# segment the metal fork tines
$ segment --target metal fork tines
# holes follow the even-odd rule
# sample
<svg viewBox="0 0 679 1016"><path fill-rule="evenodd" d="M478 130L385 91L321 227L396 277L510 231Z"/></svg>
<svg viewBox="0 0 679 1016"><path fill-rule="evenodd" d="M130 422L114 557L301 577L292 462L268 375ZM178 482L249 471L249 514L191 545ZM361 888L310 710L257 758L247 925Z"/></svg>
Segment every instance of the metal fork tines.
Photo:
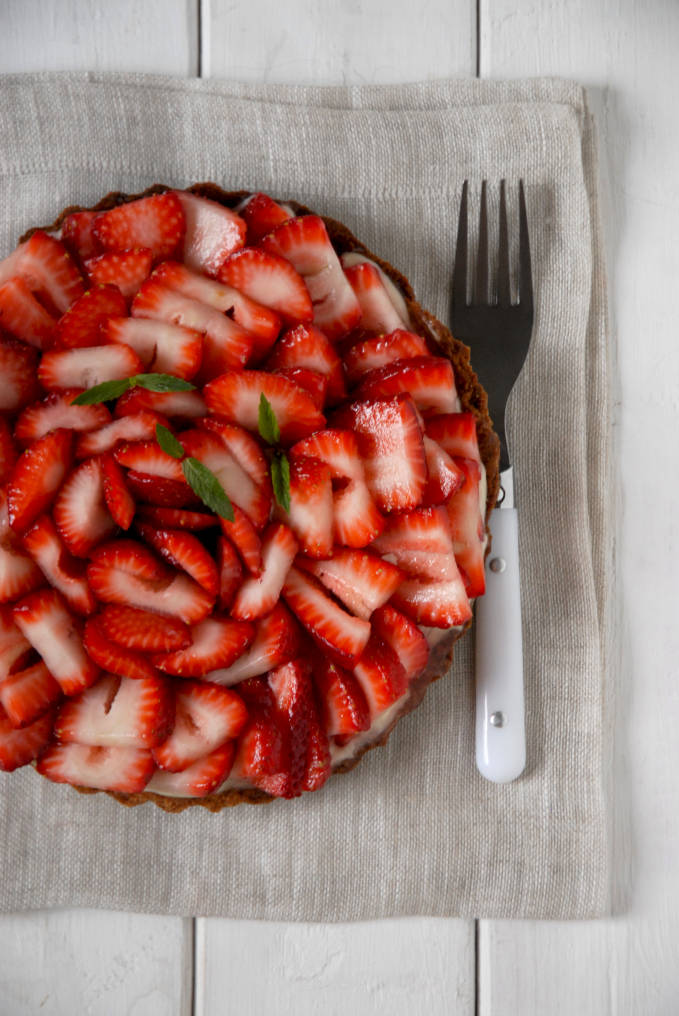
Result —
<svg viewBox="0 0 679 1016"><path fill-rule="evenodd" d="M468 181L464 182L461 199L453 280L452 307L452 334L472 348L472 365L488 395L490 415L501 444L500 469L504 471L509 465L505 425L505 406L528 352L533 321L533 289L526 207L523 181L519 181L519 250L518 301L512 304L511 295L508 219L505 180L500 185L497 302L491 302L489 296L489 257L487 191L486 180L482 184L479 219L479 234L472 300L468 302L467 286L468 272Z"/></svg>

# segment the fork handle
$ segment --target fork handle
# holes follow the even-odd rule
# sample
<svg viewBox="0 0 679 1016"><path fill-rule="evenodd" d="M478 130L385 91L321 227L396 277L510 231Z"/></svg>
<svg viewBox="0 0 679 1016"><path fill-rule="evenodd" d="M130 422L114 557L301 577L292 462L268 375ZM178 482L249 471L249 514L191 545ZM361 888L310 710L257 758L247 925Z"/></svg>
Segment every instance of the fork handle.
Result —
<svg viewBox="0 0 679 1016"><path fill-rule="evenodd" d="M485 778L496 783L505 783L516 779L524 769L526 760L522 643L517 512L514 508L494 509L491 516L492 548L486 562L486 593L477 603L476 622L476 760L478 769Z"/></svg>

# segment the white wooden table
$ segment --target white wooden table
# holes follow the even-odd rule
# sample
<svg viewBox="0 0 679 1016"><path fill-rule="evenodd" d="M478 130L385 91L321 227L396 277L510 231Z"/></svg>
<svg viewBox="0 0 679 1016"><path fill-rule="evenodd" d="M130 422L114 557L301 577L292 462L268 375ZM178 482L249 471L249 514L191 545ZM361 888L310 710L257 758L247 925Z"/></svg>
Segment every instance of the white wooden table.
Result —
<svg viewBox="0 0 679 1016"><path fill-rule="evenodd" d="M59 911L0 917L0 1016L70 1013L107 1016L304 1014L546 1016L673 1016L679 1012L679 887L677 783L679 768L679 630L675 609L678 536L675 507L679 498L677 280L679 276L679 90L679 2L671 0L316 0L3 0L0 4L0 71L85 69L139 71L306 83L394 82L451 76L507 77L545 75L572 77L592 87L600 128L614 327L617 337L615 425L623 511L617 546L625 621L616 738L618 804L614 848L621 874L618 881L619 917L592 923L505 922L413 919L354 925L293 925L145 916L95 911Z"/></svg>

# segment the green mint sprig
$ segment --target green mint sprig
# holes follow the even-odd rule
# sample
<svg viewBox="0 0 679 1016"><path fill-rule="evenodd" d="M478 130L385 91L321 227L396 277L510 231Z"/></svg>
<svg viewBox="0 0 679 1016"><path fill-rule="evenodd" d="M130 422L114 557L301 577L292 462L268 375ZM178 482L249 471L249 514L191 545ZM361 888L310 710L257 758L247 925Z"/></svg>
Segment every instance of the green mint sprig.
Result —
<svg viewBox="0 0 679 1016"><path fill-rule="evenodd" d="M290 509L290 465L286 453L279 449L275 449L272 455L269 468L274 495L279 506L289 513ZM268 445L276 445L280 440L280 428L273 408L265 395L261 392L258 413L258 427L260 436Z"/></svg>
<svg viewBox="0 0 679 1016"><path fill-rule="evenodd" d="M234 522L234 515L233 506L216 475L200 461L192 456L185 457L185 451L180 442L172 432L161 424L157 424L155 429L157 441L162 450L175 459L182 460L182 470L185 478L190 487L206 506L218 515L230 522Z"/></svg>
<svg viewBox="0 0 679 1016"><path fill-rule="evenodd" d="M135 387L140 387L152 392L162 393L194 390L195 386L189 382L171 375L159 373L133 375L127 378L107 381L86 390L72 400L72 405L92 405L117 399L128 390Z"/></svg>

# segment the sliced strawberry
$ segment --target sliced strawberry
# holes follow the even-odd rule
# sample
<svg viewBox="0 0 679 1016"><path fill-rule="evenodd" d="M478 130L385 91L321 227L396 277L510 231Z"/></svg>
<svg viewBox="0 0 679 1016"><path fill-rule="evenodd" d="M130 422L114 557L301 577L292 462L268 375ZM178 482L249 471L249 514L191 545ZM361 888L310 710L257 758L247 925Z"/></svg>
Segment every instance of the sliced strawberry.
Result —
<svg viewBox="0 0 679 1016"><path fill-rule="evenodd" d="M301 324L285 332L277 342L267 361L267 369L276 370L287 368L307 368L323 375L327 378L326 396L328 404L332 405L344 399L346 395L342 363L336 351L324 333L312 325Z"/></svg>
<svg viewBox="0 0 679 1016"><path fill-rule="evenodd" d="M205 797L220 787L231 771L236 751L236 740L231 740L212 752L200 758L185 769L177 773L171 773L158 768L147 785L145 791L156 793L166 797L199 798Z"/></svg>
<svg viewBox="0 0 679 1016"><path fill-rule="evenodd" d="M0 411L13 413L38 398L39 388L37 381L37 372L38 352L34 347L0 334Z"/></svg>
<svg viewBox="0 0 679 1016"><path fill-rule="evenodd" d="M245 471L220 437L205 430L188 430L181 435L181 442L185 450L186 454L199 460L216 476L232 503L238 505L248 516L257 529L261 529L268 521L271 508L271 495L269 490L258 486L249 473Z"/></svg>
<svg viewBox="0 0 679 1016"><path fill-rule="evenodd" d="M0 707L0 771L10 772L33 761L51 740L54 718L51 712L44 715L29 726L18 729L14 728L4 711Z"/></svg>
<svg viewBox="0 0 679 1016"><path fill-rule="evenodd" d="M81 615L89 615L95 611L96 603L87 583L85 563L73 557L66 548L50 516L42 515L24 535L23 540L24 546L51 585L62 593L70 609Z"/></svg>
<svg viewBox="0 0 679 1016"><path fill-rule="evenodd" d="M102 481L105 504L114 522L124 530L129 529L135 513L135 503L127 486L123 472L111 453L104 453L100 459Z"/></svg>
<svg viewBox="0 0 679 1016"><path fill-rule="evenodd" d="M369 372L385 366L396 361L429 355L426 340L419 335L399 327L389 333L361 341L348 350L344 358L347 381L353 386Z"/></svg>
<svg viewBox="0 0 679 1016"><path fill-rule="evenodd" d="M343 268L345 275L358 301L361 312L361 329L366 332L381 335L406 326L407 322L403 321L398 311L394 305L382 280L382 276L377 266L369 262L363 262Z"/></svg>
<svg viewBox="0 0 679 1016"><path fill-rule="evenodd" d="M298 796L306 789L313 789L306 782L312 783L315 790L330 776L330 758L327 736L312 739L312 734L317 735L319 725L317 711L310 674L310 664L305 660L299 659L281 666L269 674L268 681L273 692L281 722L287 728L290 781L282 796L289 798ZM326 750L322 754L322 744Z"/></svg>
<svg viewBox="0 0 679 1016"><path fill-rule="evenodd" d="M147 523L158 529L177 529L193 531L199 531L218 526L218 517L213 514L183 509L158 507L145 505L139 507L138 516L139 520Z"/></svg>
<svg viewBox="0 0 679 1016"><path fill-rule="evenodd" d="M422 356L393 362L369 372L362 379L356 394L362 399L381 399L393 397L404 392L409 394L420 411L427 414L436 413L452 413L458 411L459 405L452 365L448 358L440 357Z"/></svg>
<svg viewBox="0 0 679 1016"><path fill-rule="evenodd" d="M119 465L131 470L169 479L185 482L184 476L180 461L170 455L162 449L156 440L146 440L133 442L120 442L113 452L113 456Z"/></svg>
<svg viewBox="0 0 679 1016"><path fill-rule="evenodd" d="M221 204L185 191L174 191L183 209L186 223L186 229L183 250L183 260L190 268L211 275L215 275L223 262L229 255L243 246L245 242L246 228L245 222L235 212Z"/></svg>
<svg viewBox="0 0 679 1016"><path fill-rule="evenodd" d="M54 504L53 515L58 531L66 546L75 557L87 557L95 546L101 542L115 530L115 524L106 507L101 462L96 457L84 461L71 472L61 488Z"/></svg>
<svg viewBox="0 0 679 1016"><path fill-rule="evenodd" d="M139 680L156 677L156 670L145 655L122 647L110 641L100 620L96 617L87 621L84 632L83 643L90 658L104 670L127 678Z"/></svg>
<svg viewBox="0 0 679 1016"><path fill-rule="evenodd" d="M374 541L373 548L383 555L390 555L405 572L416 577L435 581L456 580L458 571L454 558L454 547L450 524L445 507L427 507L390 517L383 533Z"/></svg>
<svg viewBox="0 0 679 1016"><path fill-rule="evenodd" d="M357 326L361 319L361 308L345 276L322 219L318 216L305 215L291 219L279 226L261 241L261 248L267 252L279 255L289 261L304 280L310 295L314 311L313 322L334 342Z"/></svg>
<svg viewBox="0 0 679 1016"><path fill-rule="evenodd" d="M82 261L92 257L101 251L93 231L94 222L100 213L92 211L73 212L65 218L61 228L61 240L68 250Z"/></svg>
<svg viewBox="0 0 679 1016"><path fill-rule="evenodd" d="M11 606L0 606L0 682L4 679L11 671L26 664L32 652L32 647L15 624Z"/></svg>
<svg viewBox="0 0 679 1016"><path fill-rule="evenodd" d="M115 448L118 442L144 440L155 438L157 423L167 425L167 419L158 413L146 410L125 416L79 437L76 444L76 458L80 459L107 452Z"/></svg>
<svg viewBox="0 0 679 1016"><path fill-rule="evenodd" d="M360 685L352 674L328 660L321 659L315 663L313 670L313 679L320 696L322 722L328 735L342 737L351 736L358 732L368 730L370 726L370 711L364 694Z"/></svg>
<svg viewBox="0 0 679 1016"><path fill-rule="evenodd" d="M247 579L241 586L231 608L231 616L247 621L257 620L270 612L279 600L282 587L298 549L298 544L291 530L285 525L272 523L265 531L262 537L262 572L260 576Z"/></svg>
<svg viewBox="0 0 679 1016"><path fill-rule="evenodd" d="M274 373L291 381L307 392L318 410L322 411L325 405L327 388L327 378L322 374L303 367L277 369Z"/></svg>
<svg viewBox="0 0 679 1016"><path fill-rule="evenodd" d="M106 673L94 685L63 705L59 711L55 723L55 736L61 742L76 742L82 745L136 748L151 748L163 742L172 730L174 719L174 701L169 681L161 676L151 676L137 680Z"/></svg>
<svg viewBox="0 0 679 1016"><path fill-rule="evenodd" d="M304 569L318 578L324 586L358 617L369 620L373 612L390 598L404 578L404 574L399 568L368 551L336 548L331 558L327 560L303 562Z"/></svg>
<svg viewBox="0 0 679 1016"><path fill-rule="evenodd" d="M62 692L60 686L54 679L43 662L41 661L23 670L15 672L0 680L0 703L12 725L17 728L28 726L45 713L61 698Z"/></svg>
<svg viewBox="0 0 679 1016"><path fill-rule="evenodd" d="M231 666L243 654L253 641L255 633L254 626L245 622L225 617L212 616L207 618L191 629L192 643L187 648L170 653L154 654L153 661L164 672L183 677L205 677L210 671Z"/></svg>
<svg viewBox="0 0 679 1016"><path fill-rule="evenodd" d="M429 649L425 635L412 620L397 610L390 604L386 604L373 613L371 620L373 631L395 651L405 671L406 677L410 681L424 669L428 661Z"/></svg>
<svg viewBox="0 0 679 1016"><path fill-rule="evenodd" d="M85 432L103 427L112 420L104 404L85 406L73 405L73 400L81 393L82 389L70 389L60 393L53 393L23 410L16 422L14 432L16 440L23 446L29 445L51 431L60 428L81 432Z"/></svg>
<svg viewBox="0 0 679 1016"><path fill-rule="evenodd" d="M481 465L472 459L457 458L455 462L465 475L465 482L461 489L452 496L447 506L448 517L450 521L455 557L464 581L468 596L473 597L481 595L485 592L485 575L484 566L485 546L484 542L485 528L479 491L481 478Z"/></svg>
<svg viewBox="0 0 679 1016"><path fill-rule="evenodd" d="M200 394L196 391L158 393L145 390L141 388L134 388L126 393L117 400L115 411L116 417L135 415L148 411L155 412L174 419L192 419L206 415L207 408Z"/></svg>
<svg viewBox="0 0 679 1016"><path fill-rule="evenodd" d="M471 413L452 413L433 416L426 421L425 430L427 435L434 440L452 457L470 459L480 462L475 416Z"/></svg>
<svg viewBox="0 0 679 1016"><path fill-rule="evenodd" d="M80 272L61 241L38 229L21 248L21 253L16 274L20 276L34 293L38 294L47 308L57 316L64 313L84 292L83 280Z"/></svg>
<svg viewBox="0 0 679 1016"><path fill-rule="evenodd" d="M14 608L13 615L16 624L33 647L40 655L48 669L66 695L73 695L91 685L98 675L99 669L85 652L77 623L60 594L54 589L41 589L20 600Z"/></svg>
<svg viewBox="0 0 679 1016"><path fill-rule="evenodd" d="M290 788L289 738L281 723L281 716L277 708L272 690L263 679L251 678L240 685L239 690L247 706L248 718L239 740L237 752L232 771L235 776L273 796L284 796Z"/></svg>
<svg viewBox="0 0 679 1016"><path fill-rule="evenodd" d="M353 673L362 688L370 710L371 717L374 718L392 705L407 691L408 681L405 670L393 648L377 634L373 633L360 659L354 668Z"/></svg>
<svg viewBox="0 0 679 1016"><path fill-rule="evenodd" d="M69 430L57 429L40 438L22 453L13 469L7 491L10 526L18 533L24 532L32 522L50 506L65 476L71 461L72 436Z"/></svg>
<svg viewBox="0 0 679 1016"><path fill-rule="evenodd" d="M228 668L216 670L207 675L209 681L223 685L234 685L253 677L263 674L293 659L299 650L300 638L298 626L284 605L279 602L268 616L261 619L256 625L255 637L249 649L232 665Z"/></svg>
<svg viewBox="0 0 679 1016"><path fill-rule="evenodd" d="M91 283L101 285L115 285L128 301L132 299L150 272L153 260L153 252L147 248L136 248L124 251L107 253L85 260L85 268Z"/></svg>
<svg viewBox="0 0 679 1016"><path fill-rule="evenodd" d="M264 488L271 493L271 485L269 465L257 438L241 427L211 417L207 417L199 422L200 426L217 435L246 473L250 475L257 486Z"/></svg>
<svg viewBox="0 0 679 1016"><path fill-rule="evenodd" d="M290 470L290 510L287 514L280 508L280 514L288 523L298 541L301 554L314 558L326 558L331 555L333 543L333 495L330 469L327 464L317 459L299 455L289 456Z"/></svg>
<svg viewBox="0 0 679 1016"><path fill-rule="evenodd" d="M307 322L312 320L314 311L309 291L303 279L290 262L276 254L256 248L249 247L237 252L225 261L218 273L219 281L231 286L255 302L273 310L286 322L293 324L302 321Z"/></svg>
<svg viewBox="0 0 679 1016"><path fill-rule="evenodd" d="M100 328L109 316L125 315L127 311L126 300L116 286L95 284L75 302L67 312L58 320L55 331L55 343L58 349L72 349L98 346L101 342Z"/></svg>
<svg viewBox="0 0 679 1016"><path fill-rule="evenodd" d="M186 681L176 686L176 716L174 729L166 741L154 749L153 754L156 762L161 768L175 772L186 768L200 758L212 752L229 740L236 738L247 721L247 709L241 697L231 690L200 682Z"/></svg>
<svg viewBox="0 0 679 1016"><path fill-rule="evenodd" d="M262 568L261 541L258 534L249 518L237 505L233 505L234 517L234 523L222 518L218 519L223 533L235 547L249 573L256 576L260 575Z"/></svg>
<svg viewBox="0 0 679 1016"><path fill-rule="evenodd" d="M41 755L37 765L38 772L52 781L102 790L126 793L138 793L144 789L155 769L150 750L125 747L86 746L72 743L68 744L53 744Z"/></svg>
<svg viewBox="0 0 679 1016"><path fill-rule="evenodd" d="M197 537L186 531L169 529L159 530L145 524L139 524L139 531L145 542L151 546L164 558L176 567L184 571L209 593L211 597L216 597L219 589L219 578L216 563Z"/></svg>
<svg viewBox="0 0 679 1016"><path fill-rule="evenodd" d="M97 242L107 251L124 251L132 248L141 247L150 249L157 261L172 256L179 250L184 238L186 223L182 204L176 194L169 192L132 201L100 214L94 222L92 229Z"/></svg>
<svg viewBox="0 0 679 1016"><path fill-rule="evenodd" d="M462 578L459 574L456 578L440 582L415 578L409 579L402 584L393 598L394 605L415 620L418 624L445 629L466 624L473 616Z"/></svg>
<svg viewBox="0 0 679 1016"><path fill-rule="evenodd" d="M217 563L219 578L219 609L229 611L243 578L243 569L237 554L231 542L225 536L219 536L217 546Z"/></svg>
<svg viewBox="0 0 679 1016"><path fill-rule="evenodd" d="M131 470L126 473L126 483L134 499L138 501L161 507L176 508L183 508L189 506L201 506L202 502L193 492L189 485L183 480L164 478L154 474L143 473Z"/></svg>
<svg viewBox="0 0 679 1016"><path fill-rule="evenodd" d="M42 350L49 348L53 342L56 321L35 297L23 279L15 277L0 285L0 328L14 337Z"/></svg>
<svg viewBox="0 0 679 1016"><path fill-rule="evenodd" d="M350 615L328 596L321 585L312 577L295 568L290 568L282 592L287 604L304 627L308 630L319 646L345 665L354 665L363 651L370 635L370 626L368 622Z"/></svg>
<svg viewBox="0 0 679 1016"><path fill-rule="evenodd" d="M260 192L252 195L240 209L239 214L246 224L247 228L247 243L253 245L277 226L288 220L291 216L290 210L283 207L266 194Z"/></svg>
<svg viewBox="0 0 679 1016"><path fill-rule="evenodd" d="M44 576L30 556L25 553L20 541L10 527L6 492L0 488L0 603L10 602L34 590L44 584ZM0 650L0 661L2 656Z"/></svg>
<svg viewBox="0 0 679 1016"><path fill-rule="evenodd" d="M375 399L354 403L341 409L336 415L340 426L349 427L356 435L359 452L365 467L367 485L379 509L384 512L408 511L422 502L428 478L422 432L415 407L407 394L393 399Z"/></svg>
<svg viewBox="0 0 679 1016"><path fill-rule="evenodd" d="M10 477L18 456L18 452L12 434L12 430L9 424L5 418L0 416L0 484L5 485Z"/></svg>
<svg viewBox="0 0 679 1016"><path fill-rule="evenodd" d="M61 391L71 388L90 388L107 381L127 378L143 372L143 365L136 353L130 347L120 344L96 347L59 350L54 350L44 354L38 369L38 378L44 389Z"/></svg>
<svg viewBox="0 0 679 1016"><path fill-rule="evenodd" d="M191 644L191 632L188 626L178 619L152 613L148 611L109 603L98 616L99 625L107 637L124 648L146 652L169 652L183 649Z"/></svg>
<svg viewBox="0 0 679 1016"><path fill-rule="evenodd" d="M258 432L259 404L263 393L271 405L279 425L281 443L290 444L303 438L324 426L325 418L316 408L309 395L292 382L284 378L261 371L246 370L241 372L229 371L208 384L203 393L210 411L251 431Z"/></svg>
<svg viewBox="0 0 679 1016"><path fill-rule="evenodd" d="M464 484L464 474L449 455L438 443L425 434L423 440L427 466L428 478L423 498L423 505L444 505L450 498Z"/></svg>
<svg viewBox="0 0 679 1016"><path fill-rule="evenodd" d="M186 380L193 378L200 368L203 356L203 338L201 333L193 329L149 318L119 317L110 317L103 328L105 342L127 345L136 352L147 372L167 373Z"/></svg>

